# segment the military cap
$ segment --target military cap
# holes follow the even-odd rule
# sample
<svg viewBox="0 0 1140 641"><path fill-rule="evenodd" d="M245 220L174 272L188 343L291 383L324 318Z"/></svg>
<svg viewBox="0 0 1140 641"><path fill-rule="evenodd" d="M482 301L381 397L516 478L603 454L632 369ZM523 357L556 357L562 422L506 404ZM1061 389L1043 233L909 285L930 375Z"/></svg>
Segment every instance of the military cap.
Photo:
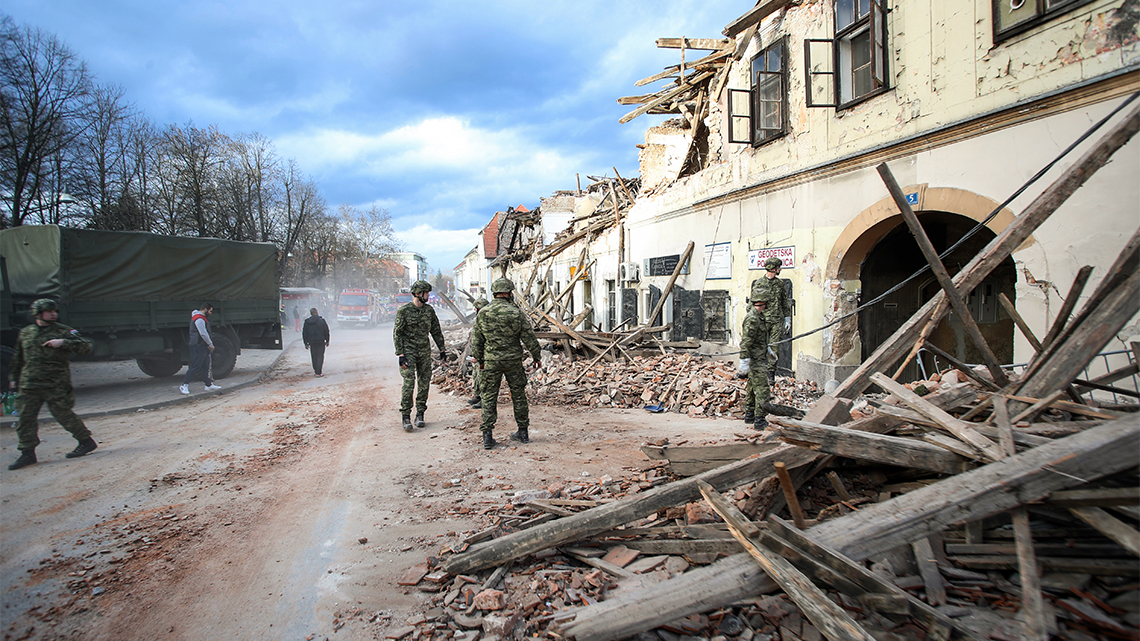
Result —
<svg viewBox="0 0 1140 641"><path fill-rule="evenodd" d="M493 281L491 289L493 294L509 292L515 290L515 285L510 279L503 277Z"/></svg>
<svg viewBox="0 0 1140 641"><path fill-rule="evenodd" d="M429 292L432 290L432 286L426 281L422 280L418 280L410 286L410 292L414 294L419 293L425 292Z"/></svg>
<svg viewBox="0 0 1140 641"><path fill-rule="evenodd" d="M41 298L33 302L30 308L32 315L37 315L46 311L58 311L59 307L55 300L48 298Z"/></svg>
<svg viewBox="0 0 1140 641"><path fill-rule="evenodd" d="M484 307L489 304L489 301L482 297L476 299L473 304L475 309L478 310Z"/></svg>
<svg viewBox="0 0 1140 641"><path fill-rule="evenodd" d="M777 269L782 267L782 263L781 259L774 257L768 257L764 262L764 267L766 271L773 271Z"/></svg>

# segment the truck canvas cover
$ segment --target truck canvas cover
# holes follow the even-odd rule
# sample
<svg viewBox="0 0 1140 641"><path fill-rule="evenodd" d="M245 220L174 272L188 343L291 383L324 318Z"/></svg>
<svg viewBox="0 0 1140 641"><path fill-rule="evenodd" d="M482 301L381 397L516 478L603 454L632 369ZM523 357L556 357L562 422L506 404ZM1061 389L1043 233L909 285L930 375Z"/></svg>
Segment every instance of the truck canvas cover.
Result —
<svg viewBox="0 0 1140 641"><path fill-rule="evenodd" d="M5 256L12 295L55 298L63 304L80 301L123 302L259 300L277 301L279 292L276 279L277 251L273 244L237 242L211 238L174 237L138 232L117 232L46 226L20 226L0 232L0 255Z"/></svg>

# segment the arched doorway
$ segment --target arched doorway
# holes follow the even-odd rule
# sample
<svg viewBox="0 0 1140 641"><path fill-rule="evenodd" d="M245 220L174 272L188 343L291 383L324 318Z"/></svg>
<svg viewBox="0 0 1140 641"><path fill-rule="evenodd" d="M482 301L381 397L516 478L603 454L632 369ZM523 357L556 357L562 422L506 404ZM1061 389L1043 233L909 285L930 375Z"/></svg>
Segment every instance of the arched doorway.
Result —
<svg viewBox="0 0 1140 641"><path fill-rule="evenodd" d="M891 197L886 197L854 216L836 240L828 259L825 275L840 291L859 291L859 298L834 297L834 314L844 314L890 289L927 264ZM830 343L825 343L824 360L847 363L850 352L860 353L860 363L912 316L914 312L940 290L937 282L929 271L873 307L841 322L830 334ZM992 213L999 203L978 194L955 188L910 185L903 190L938 252L944 251ZM1012 363L1014 325L996 299L1003 292L1013 302L1017 270L1011 258L1006 260L966 300L1000 363ZM942 319L929 341L966 363L981 363L980 356L955 314ZM953 276L983 247L1014 220L1013 212L1005 208L943 262ZM911 364L902 379L913 380L920 376L918 367ZM927 373L931 373L931 359L926 359Z"/></svg>
<svg viewBox="0 0 1140 641"><path fill-rule="evenodd" d="M868 252L860 267L863 301L873 300L905 280L927 263L903 219L899 216L894 226ZM1013 301L1016 275L1013 259L1007 259L967 298L966 303L999 363L1012 364L1014 323L1000 306L997 296L1002 293ZM927 272L888 295L883 301L860 312L858 320L862 354L869 355L939 291L940 287L932 273ZM918 213L920 222L935 248L940 254L959 240L977 224L973 219L948 212L927 211ZM983 363L980 353L969 337L960 318L952 313L939 324L927 340L964 363ZM996 234L984 227L942 260L951 275L957 274ZM913 362L900 380L921 379L921 369ZM933 356L925 356L924 361L927 375L934 372Z"/></svg>

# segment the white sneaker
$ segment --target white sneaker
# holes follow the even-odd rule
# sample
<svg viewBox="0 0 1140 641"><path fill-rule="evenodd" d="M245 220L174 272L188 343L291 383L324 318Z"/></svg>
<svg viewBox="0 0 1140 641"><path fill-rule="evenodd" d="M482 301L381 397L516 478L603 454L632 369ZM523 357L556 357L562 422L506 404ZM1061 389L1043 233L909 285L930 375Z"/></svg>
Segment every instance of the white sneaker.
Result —
<svg viewBox="0 0 1140 641"><path fill-rule="evenodd" d="M210 391L223 389L221 387L215 384L212 384L205 387L205 390Z"/></svg>
<svg viewBox="0 0 1140 641"><path fill-rule="evenodd" d="M185 395L189 395L191 393L187 384L182 384L179 388L180 392Z"/></svg>

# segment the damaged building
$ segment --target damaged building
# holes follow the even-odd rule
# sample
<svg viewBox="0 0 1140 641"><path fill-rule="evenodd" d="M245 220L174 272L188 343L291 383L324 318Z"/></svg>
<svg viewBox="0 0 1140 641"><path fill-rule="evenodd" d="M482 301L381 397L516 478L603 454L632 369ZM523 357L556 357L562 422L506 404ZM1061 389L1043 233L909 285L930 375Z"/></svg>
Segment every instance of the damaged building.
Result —
<svg viewBox="0 0 1140 641"><path fill-rule="evenodd" d="M456 280L475 295L501 273L513 278L532 304L579 328L605 332L644 326L667 326L671 341L696 339L728 351L737 344L751 282L763 275L763 259L779 256L794 306L792 340L781 345L780 372L816 382L844 381L941 289L918 246L883 178L886 167L951 276L1008 228L1111 127L1125 118L1140 87L1140 8L1134 0L1051 2L885 2L878 0L765 0L727 24L722 38L661 38L656 45L678 51L679 63L636 83L652 92L618 99L633 108L621 121L632 122L645 113L674 116L646 132L637 178L599 177L544 199L533 212L521 207L497 213ZM1091 268L1090 291L1138 228L1140 153L1134 140L1118 152L974 287L964 301L995 360L1004 367L1029 361L1034 347L1015 327L1016 315L1039 337L1047 334L1082 268ZM987 361L955 312L922 336L923 349L907 361L914 377L946 363L939 353L969 364ZM1137 334L1135 317L1120 331L1120 360L1128 339ZM1120 365L1110 356L1098 367L1109 370Z"/></svg>

